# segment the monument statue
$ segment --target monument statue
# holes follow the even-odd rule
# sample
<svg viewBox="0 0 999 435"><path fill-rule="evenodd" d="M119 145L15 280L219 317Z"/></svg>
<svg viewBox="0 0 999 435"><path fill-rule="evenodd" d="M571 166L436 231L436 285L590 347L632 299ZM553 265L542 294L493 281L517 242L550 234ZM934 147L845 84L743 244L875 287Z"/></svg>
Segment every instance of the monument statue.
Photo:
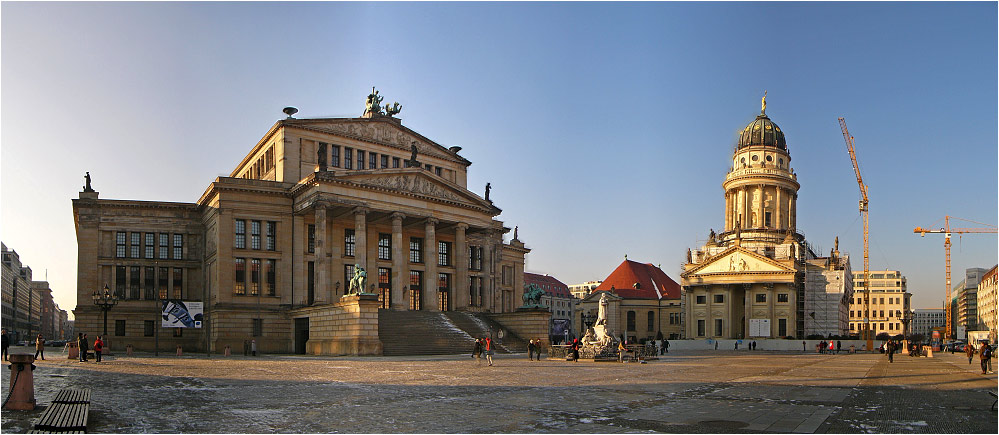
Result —
<svg viewBox="0 0 999 435"><path fill-rule="evenodd" d="M349 284L347 295L356 294L361 294L365 292L365 286L367 283L367 275L365 270L359 265L355 263L354 270L354 275Z"/></svg>
<svg viewBox="0 0 999 435"><path fill-rule="evenodd" d="M364 115L382 115L381 102L383 101L383 97L379 96L377 90L375 90L375 87L372 87L372 93L367 97L365 105L365 110Z"/></svg>
<svg viewBox="0 0 999 435"><path fill-rule="evenodd" d="M513 238L513 240L519 240L518 234L519 228L519 226L515 226Z"/></svg>
<svg viewBox="0 0 999 435"><path fill-rule="evenodd" d="M491 202L491 201L489 198L491 187L491 185L488 181L485 187L485 200Z"/></svg>
<svg viewBox="0 0 999 435"><path fill-rule="evenodd" d="M599 353L608 349L613 349L613 347L618 341L608 323L607 314L609 303L609 298L606 293L603 293L598 304L598 312L597 319L593 326L586 334L583 339L584 347L589 347L596 348L594 352Z"/></svg>
<svg viewBox="0 0 999 435"><path fill-rule="evenodd" d="M761 101L761 114L765 115L766 103L766 97L767 93L765 89L765 93Z"/></svg>
<svg viewBox="0 0 999 435"><path fill-rule="evenodd" d="M838 241L838 235L837 237L836 235L834 244L835 248L834 249L835 251L839 251L838 246L839 242Z"/></svg>
<svg viewBox="0 0 999 435"><path fill-rule="evenodd" d="M85 177L85 181L84 192L94 192L94 190L91 185L91 177L89 173L89 171L87 171Z"/></svg>
<svg viewBox="0 0 999 435"><path fill-rule="evenodd" d="M523 298L524 304L522 308L546 308L541 303L541 297L546 293L542 289L535 284L532 283L525 287Z"/></svg>
<svg viewBox="0 0 999 435"><path fill-rule="evenodd" d="M411 158L408 160L406 160L406 167L415 168L419 168L420 164L417 159L418 150L415 140L411 144Z"/></svg>
<svg viewBox="0 0 999 435"><path fill-rule="evenodd" d="M391 106L386 105L385 108L385 112L387 116L393 116L401 112L402 106L397 102L396 102Z"/></svg>
<svg viewBox="0 0 999 435"><path fill-rule="evenodd" d="M320 142L318 146L317 154L318 168L319 171L327 171L327 143Z"/></svg>

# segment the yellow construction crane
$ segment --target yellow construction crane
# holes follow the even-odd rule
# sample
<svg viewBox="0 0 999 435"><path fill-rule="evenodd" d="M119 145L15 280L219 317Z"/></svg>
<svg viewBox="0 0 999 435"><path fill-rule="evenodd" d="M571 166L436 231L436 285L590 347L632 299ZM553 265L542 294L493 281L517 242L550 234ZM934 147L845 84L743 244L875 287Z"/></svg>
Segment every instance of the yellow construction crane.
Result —
<svg viewBox="0 0 999 435"><path fill-rule="evenodd" d="M945 260L945 288L946 324L945 335L947 339L954 338L952 329L951 284L951 256L950 252L951 244L951 234L954 233L962 234L967 233L997 233L997 226L949 216L945 216L944 221L944 227L936 230L919 227L914 228L914 233L919 233L923 238L928 233L944 234ZM951 218L963 221L986 226L977 228L950 228L949 221Z"/></svg>
<svg viewBox="0 0 999 435"><path fill-rule="evenodd" d="M864 184L855 153L853 142L854 137L849 134L846 123L843 117L838 118L841 129L853 166L861 194L861 198L859 202L859 210L863 218L863 247L864 269L863 275L864 279L863 283L864 301L864 319L863 328L861 332L861 338L866 340L866 349L869 351L873 349L873 336L870 327L870 311L869 307L870 303L870 281L869 258L869 231L868 202L867 185Z"/></svg>

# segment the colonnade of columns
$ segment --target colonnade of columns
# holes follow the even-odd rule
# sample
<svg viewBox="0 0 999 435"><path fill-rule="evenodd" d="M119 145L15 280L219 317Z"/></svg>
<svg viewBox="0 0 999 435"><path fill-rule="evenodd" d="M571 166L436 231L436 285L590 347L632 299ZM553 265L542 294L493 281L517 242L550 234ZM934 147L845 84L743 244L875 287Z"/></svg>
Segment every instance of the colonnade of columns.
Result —
<svg viewBox="0 0 999 435"><path fill-rule="evenodd" d="M793 190L778 186L759 184L757 185L746 185L731 189L726 192L726 210L725 225L726 231L734 231L737 221L742 229L753 228L792 229L796 228L795 216L797 193ZM766 207L766 192L774 192L774 202L772 206ZM765 215L768 210L772 212L770 225L766 225Z"/></svg>

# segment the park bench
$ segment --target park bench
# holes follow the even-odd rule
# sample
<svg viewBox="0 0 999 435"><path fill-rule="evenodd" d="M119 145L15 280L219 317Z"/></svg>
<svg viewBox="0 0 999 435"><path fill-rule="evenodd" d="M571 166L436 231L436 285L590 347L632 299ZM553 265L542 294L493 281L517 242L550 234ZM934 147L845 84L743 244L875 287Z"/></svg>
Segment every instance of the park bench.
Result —
<svg viewBox="0 0 999 435"><path fill-rule="evenodd" d="M38 420L32 433L85 433L89 416L90 398L90 389L64 389L58 392L53 402Z"/></svg>

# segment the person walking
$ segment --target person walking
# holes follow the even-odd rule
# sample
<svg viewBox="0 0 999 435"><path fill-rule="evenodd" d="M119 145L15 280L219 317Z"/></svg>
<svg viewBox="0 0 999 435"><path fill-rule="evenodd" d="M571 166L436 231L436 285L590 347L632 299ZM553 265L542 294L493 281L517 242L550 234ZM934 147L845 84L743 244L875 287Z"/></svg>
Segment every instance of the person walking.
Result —
<svg viewBox="0 0 999 435"><path fill-rule="evenodd" d="M540 339L535 339L535 353L536 361L540 361L541 357L542 347L542 343Z"/></svg>
<svg viewBox="0 0 999 435"><path fill-rule="evenodd" d="M477 360L478 365L481 365L482 341L477 337L475 340L471 357Z"/></svg>
<svg viewBox="0 0 999 435"><path fill-rule="evenodd" d="M802 340L803 352L807 352L806 342Z"/></svg>
<svg viewBox="0 0 999 435"><path fill-rule="evenodd" d="M8 360L8 349L10 344L6 329L2 328L0 331L0 347L2 347L2 352L3 360L6 361Z"/></svg>
<svg viewBox="0 0 999 435"><path fill-rule="evenodd" d="M94 346L95 358L98 363L102 361L102 353L104 344L102 340L100 335L98 335L94 342Z"/></svg>
<svg viewBox="0 0 999 435"><path fill-rule="evenodd" d="M485 348L486 358L489 366L493 366L493 353L492 340L488 336L485 340Z"/></svg>
<svg viewBox="0 0 999 435"><path fill-rule="evenodd" d="M670 344L668 339L667 339L663 341L664 347L664 353L668 353L669 346Z"/></svg>
<svg viewBox="0 0 999 435"><path fill-rule="evenodd" d="M894 346L893 342L890 341L886 343L886 352L888 356L888 359L889 363L893 363Z"/></svg>
<svg viewBox="0 0 999 435"><path fill-rule="evenodd" d="M987 344L983 343L981 344L979 353L980 357L980 362L982 370L983 375L988 373L988 363L991 357L990 352L990 348Z"/></svg>
<svg viewBox="0 0 999 435"><path fill-rule="evenodd" d="M78 345L80 356L80 362L87 362L87 352L89 349L87 334L80 333L78 340Z"/></svg>
<svg viewBox="0 0 999 435"><path fill-rule="evenodd" d="M40 332L36 338L35 348L36 347L35 359L38 359L40 353L41 356L41 360L45 360L44 356L44 352L45 340Z"/></svg>
<svg viewBox="0 0 999 435"><path fill-rule="evenodd" d="M839 340L837 340L836 345L836 353L838 354L842 347L841 341Z"/></svg>
<svg viewBox="0 0 999 435"><path fill-rule="evenodd" d="M578 362L579 356L579 349L580 345L579 340L578 338L574 338L571 346L572 358L573 362Z"/></svg>
<svg viewBox="0 0 999 435"><path fill-rule="evenodd" d="M535 345L535 341L536 340L532 339L529 341L528 348L529 360L533 360L533 356L536 348Z"/></svg>
<svg viewBox="0 0 999 435"><path fill-rule="evenodd" d="M974 354L974 346L969 342L965 347L966 354L968 358L969 364L969 366L972 362Z"/></svg>
<svg viewBox="0 0 999 435"><path fill-rule="evenodd" d="M619 355L619 362L624 362L624 356L627 351L627 349L625 346L623 341L619 343L618 349Z"/></svg>

